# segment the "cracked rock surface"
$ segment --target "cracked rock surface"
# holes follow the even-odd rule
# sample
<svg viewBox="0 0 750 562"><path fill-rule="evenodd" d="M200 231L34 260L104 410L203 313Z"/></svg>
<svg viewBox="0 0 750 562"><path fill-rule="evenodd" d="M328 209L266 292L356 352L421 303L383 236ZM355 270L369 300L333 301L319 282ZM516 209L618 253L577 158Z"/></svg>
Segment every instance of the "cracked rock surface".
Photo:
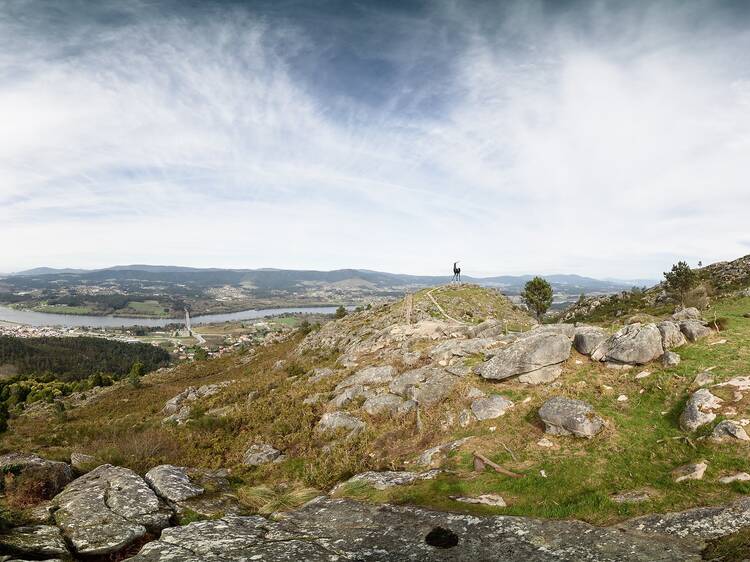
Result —
<svg viewBox="0 0 750 562"><path fill-rule="evenodd" d="M202 487L192 484L188 476L186 468L170 465L159 465L148 471L145 476L145 480L160 497L171 502L181 502L201 494L205 491Z"/></svg>
<svg viewBox="0 0 750 562"><path fill-rule="evenodd" d="M69 484L53 501L58 508L54 515L55 521L74 550L80 555L99 555L118 551L143 536L149 531L155 532L168 526L171 513L141 477L130 469L104 464Z"/></svg>
<svg viewBox="0 0 750 562"><path fill-rule="evenodd" d="M703 542L671 536L650 535L617 528L601 528L577 521L547 521L511 516L479 517L438 512L412 507L362 504L353 501L318 498L278 523L258 517L228 517L219 520L198 522L164 531L160 539L144 546L130 562L227 562L236 560L315 561L353 560L373 562L438 560L443 561L465 560L507 562L523 560L527 562L567 561L699 561Z"/></svg>

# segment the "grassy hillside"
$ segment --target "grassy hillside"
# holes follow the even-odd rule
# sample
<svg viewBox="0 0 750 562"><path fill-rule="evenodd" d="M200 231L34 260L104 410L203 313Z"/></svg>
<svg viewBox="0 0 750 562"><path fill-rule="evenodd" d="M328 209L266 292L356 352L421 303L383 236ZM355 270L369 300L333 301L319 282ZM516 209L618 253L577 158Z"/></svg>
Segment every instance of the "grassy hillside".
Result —
<svg viewBox="0 0 750 562"><path fill-rule="evenodd" d="M145 376L139 389L120 383L107 393L59 415L18 417L11 420L9 431L0 438L0 451L31 450L47 457L64 459L75 450L143 472L160 463L212 468L229 467L240 496L249 497L262 485L271 490L328 490L336 483L365 470L416 470L414 460L427 448L467 436L472 439L448 457L438 478L380 492L363 485L346 488L338 493L368 500L418 504L456 511L578 518L603 523L643 513L719 503L750 492L748 483L721 484L716 481L722 474L747 469L749 447L746 443L718 444L680 430L677 421L697 373L711 367L716 382L747 373L750 362L750 317L750 298L733 298L714 303L717 313L727 318L726 331L678 350L683 360L679 367L667 370L656 364L627 371L608 369L574 352L557 382L533 387L514 381L492 382L467 374L444 402L420 411L420 424L412 413L401 418L366 416L367 428L356 438L332 440L315 432L315 425L325 410L325 402L303 403L311 394L324 393L367 363L346 369L340 362L344 349L322 345L321 335L336 330L359 335L384 333L394 323L403 322L405 302L349 315L306 338L299 332L282 342L238 355L184 365ZM605 431L591 440L548 436L554 446L548 449L537 444L545 435L536 411L551 394L587 399L608 422ZM439 289L431 294L448 314L471 323L494 313L531 324L525 316L491 291L468 287ZM466 391L472 387L509 397L516 404L504 417L460 426L455 417L466 405ZM162 424L164 403L187 387L222 381L235 381L220 392L195 405L185 426ZM249 443L268 442L285 453L285 460L257 468L242 467L242 456ZM709 464L704 480L675 484L670 473L676 466L706 458ZM473 472L471 454L475 449L524 477L515 480L490 471ZM474 506L454 501L450 496L501 493L509 507ZM616 504L611 497L613 493L646 490L652 499L638 504ZM435 318L433 303L423 291L413 296L414 315ZM721 387L711 390L733 404L742 417L750 417L750 395L739 400ZM304 374L323 367L337 367L334 375L312 383ZM652 373L644 378L634 378L643 369ZM473 355L464 359L466 365L478 361ZM230 407L219 414L210 412L218 407ZM346 408L358 408L360 399Z"/></svg>

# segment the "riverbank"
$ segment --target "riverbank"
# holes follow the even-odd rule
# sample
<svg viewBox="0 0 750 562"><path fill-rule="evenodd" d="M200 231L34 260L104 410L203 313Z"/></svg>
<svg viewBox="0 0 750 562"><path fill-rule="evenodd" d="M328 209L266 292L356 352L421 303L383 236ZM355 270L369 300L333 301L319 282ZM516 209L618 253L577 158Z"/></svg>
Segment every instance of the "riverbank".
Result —
<svg viewBox="0 0 750 562"><path fill-rule="evenodd" d="M53 314L0 306L0 322L33 326L53 326L107 328L150 327L165 327L171 325L180 325L184 322L182 318L135 318L123 316L100 316L65 314ZM287 314L332 314L337 308L332 306L311 306L309 307L284 307L260 309L252 309L235 312L194 316L191 320L194 325L221 323L226 321L249 320Z"/></svg>

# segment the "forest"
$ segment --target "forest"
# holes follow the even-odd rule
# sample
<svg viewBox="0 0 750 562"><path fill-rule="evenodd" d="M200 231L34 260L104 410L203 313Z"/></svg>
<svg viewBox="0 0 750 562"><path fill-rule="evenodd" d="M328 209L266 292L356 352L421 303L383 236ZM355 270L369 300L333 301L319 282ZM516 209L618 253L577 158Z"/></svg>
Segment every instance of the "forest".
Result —
<svg viewBox="0 0 750 562"><path fill-rule="evenodd" d="M86 378L96 373L107 373L119 378L129 372L135 362L141 363L145 373L170 363L170 356L164 349L147 344L123 342L100 338L88 337L65 338L61 337L19 338L8 336L0 336L0 366L13 366L15 372L21 375L39 375L52 374L55 379L63 381L74 381Z"/></svg>

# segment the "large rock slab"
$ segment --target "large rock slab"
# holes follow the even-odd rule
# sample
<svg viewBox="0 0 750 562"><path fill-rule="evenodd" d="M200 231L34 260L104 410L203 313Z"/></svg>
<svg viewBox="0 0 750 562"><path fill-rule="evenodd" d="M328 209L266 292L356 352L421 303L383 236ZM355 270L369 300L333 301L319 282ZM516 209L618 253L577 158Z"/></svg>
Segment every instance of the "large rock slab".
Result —
<svg viewBox="0 0 750 562"><path fill-rule="evenodd" d="M503 396L493 395L493 396L477 398L471 403L471 409L477 419L481 421L496 418L504 415L509 408L513 407L513 402Z"/></svg>
<svg viewBox="0 0 750 562"><path fill-rule="evenodd" d="M71 466L64 462L48 460L33 454L21 453L8 453L0 457L0 475L12 474L16 477L21 476L25 479L33 480L39 484L43 497L49 499L55 495L74 479L74 474Z"/></svg>
<svg viewBox="0 0 750 562"><path fill-rule="evenodd" d="M564 362L569 358L572 345L571 338L565 335L551 331L540 330L531 332L521 337L505 348L498 350L494 357L477 367L475 371L486 379L501 380L518 375L521 375Z"/></svg>
<svg viewBox="0 0 750 562"><path fill-rule="evenodd" d="M389 393L385 393L368 398L363 404L362 409L369 414L374 416L381 415L402 415L414 409L417 403L411 400L405 400L397 395Z"/></svg>
<svg viewBox="0 0 750 562"><path fill-rule="evenodd" d="M474 338L472 339L453 339L447 340L439 344L429 351L429 356L435 361L447 361L454 357L464 357L475 354L482 353L497 343L497 340L493 338Z"/></svg>
<svg viewBox="0 0 750 562"><path fill-rule="evenodd" d="M665 351L677 348L688 343L680 328L679 323L671 321L663 321L656 324L662 337L662 344Z"/></svg>
<svg viewBox="0 0 750 562"><path fill-rule="evenodd" d="M665 535L688 539L711 540L732 534L750 525L750 497L744 497L727 505L711 507L703 507L677 512L648 515L627 521L619 526L625 530L646 534Z"/></svg>
<svg viewBox="0 0 750 562"><path fill-rule="evenodd" d="M443 401L453 390L460 378L445 371L441 370L430 375L422 382L408 388L406 394L407 398L416 402L421 406L429 407Z"/></svg>
<svg viewBox="0 0 750 562"><path fill-rule="evenodd" d="M718 442L722 442L728 440L750 441L750 437L742 426L738 422L730 420L724 420L717 424L714 428L711 435L711 440Z"/></svg>
<svg viewBox="0 0 750 562"><path fill-rule="evenodd" d="M545 431L550 434L561 435L573 435L580 437L591 438L602 430L604 426L604 420L594 413L593 407L584 401L562 397L552 397L539 409L539 416L545 424Z"/></svg>
<svg viewBox="0 0 750 562"><path fill-rule="evenodd" d="M672 319L678 322L688 320L700 320L702 316L700 311L694 307L688 307L680 310L676 312L672 315Z"/></svg>
<svg viewBox="0 0 750 562"><path fill-rule="evenodd" d="M532 385L546 384L555 381L562 373L563 368L562 364L557 364L555 365L550 365L518 376L518 381L524 383Z"/></svg>
<svg viewBox="0 0 750 562"><path fill-rule="evenodd" d="M686 320L681 322L680 323L680 329L685 336L690 342L694 342L700 339L710 336L713 332L710 328L706 327L701 321L693 320Z"/></svg>
<svg viewBox="0 0 750 562"><path fill-rule="evenodd" d="M639 365L647 363L661 357L664 351L662 344L661 333L655 324L642 324L636 323L624 327L600 344L591 355L591 359L595 361L604 361L624 364Z"/></svg>
<svg viewBox="0 0 750 562"><path fill-rule="evenodd" d="M550 333L563 335L572 340L574 339L576 332L576 328L574 324L568 323L558 323L554 324L544 324L535 326L532 330L532 332L541 333Z"/></svg>
<svg viewBox="0 0 750 562"><path fill-rule="evenodd" d="M181 467L170 465L159 465L149 470L145 476L145 480L160 497L170 502L180 502L199 495L205 492L203 488L192 483L191 482L185 467Z"/></svg>
<svg viewBox="0 0 750 562"><path fill-rule="evenodd" d="M575 328L574 341L574 345L577 351L584 355L590 355L607 337L607 333L605 329L593 326L579 326Z"/></svg>
<svg viewBox="0 0 750 562"><path fill-rule="evenodd" d="M71 482L53 501L58 508L54 515L55 521L76 553L88 556L109 554L120 550L142 537L149 531L156 532L168 526L171 513L160 501L156 494L139 475L129 469L105 464Z"/></svg>
<svg viewBox="0 0 750 562"><path fill-rule="evenodd" d="M320 433L331 432L341 430L349 431L349 435L355 435L361 432L365 427L365 423L361 420L346 412L335 411L323 414L316 427L316 431Z"/></svg>
<svg viewBox="0 0 750 562"><path fill-rule="evenodd" d="M370 471L358 474L352 477L348 480L336 486L331 493L343 489L348 485L364 483L378 490L384 490L392 487L408 485L421 480L432 480L442 472L439 470L430 470L423 472L401 471Z"/></svg>
<svg viewBox="0 0 750 562"><path fill-rule="evenodd" d="M711 422L716 418L716 414L712 411L721 408L722 400L711 393L708 389L702 388L692 394L688 400L679 420L680 427L685 431L694 431L700 427Z"/></svg>
<svg viewBox="0 0 750 562"><path fill-rule="evenodd" d="M578 521L552 521L510 516L479 517L404 506L364 504L344 499L319 498L276 522L257 517L228 517L214 521L203 521L165 530L159 540L146 544L131 562L226 562L230 560L255 560L329 562L333 560L356 560L364 562L416 561L537 562L585 561L598 562L664 562L668 561L699 562L703 543L674 536L649 535L642 532L595 526Z"/></svg>
<svg viewBox="0 0 750 562"><path fill-rule="evenodd" d="M405 372L392 380L389 386L390 392L419 403L423 406L429 407L443 400L450 394L460 378L439 367L423 367Z"/></svg>
<svg viewBox="0 0 750 562"><path fill-rule="evenodd" d="M369 386L380 385L386 385L394 378L396 371L394 367L390 366L376 366L363 369L345 379L335 387L337 393L346 388L359 385Z"/></svg>
<svg viewBox="0 0 750 562"><path fill-rule="evenodd" d="M14 528L6 532L0 533L0 553L18 556L27 556L37 560L43 557L56 557L69 558L70 554L61 532L57 527L49 525L33 525Z"/></svg>

